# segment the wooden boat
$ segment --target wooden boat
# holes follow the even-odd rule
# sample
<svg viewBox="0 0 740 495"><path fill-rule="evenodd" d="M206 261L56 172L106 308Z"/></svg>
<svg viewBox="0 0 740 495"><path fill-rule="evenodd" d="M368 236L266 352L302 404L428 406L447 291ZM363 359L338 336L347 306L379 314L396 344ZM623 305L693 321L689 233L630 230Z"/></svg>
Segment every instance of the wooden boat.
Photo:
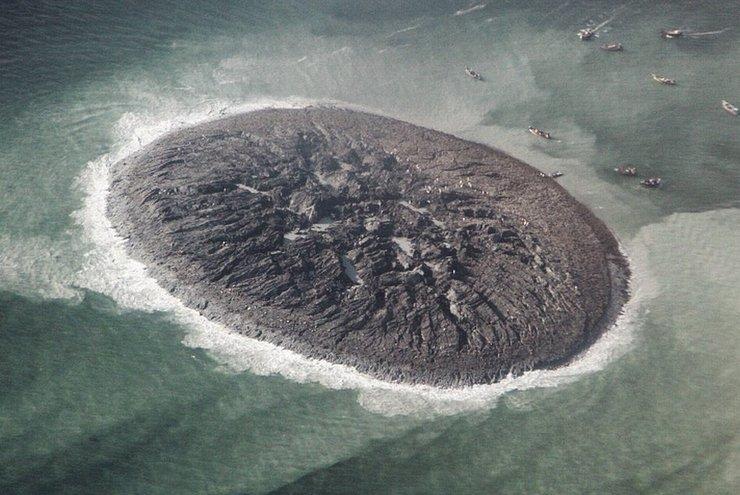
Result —
<svg viewBox="0 0 740 495"><path fill-rule="evenodd" d="M721 104L722 104L723 109L730 114L734 116L738 116L738 108L727 101L726 100L722 100Z"/></svg>
<svg viewBox="0 0 740 495"><path fill-rule="evenodd" d="M620 43L610 43L602 45L601 44L600 48L605 51L615 52L624 50L623 49L623 45Z"/></svg>
<svg viewBox="0 0 740 495"><path fill-rule="evenodd" d="M531 133L536 136L546 139L551 139L551 135L549 133L534 127L530 126L528 129L530 133Z"/></svg>
<svg viewBox="0 0 740 495"><path fill-rule="evenodd" d="M476 80L483 80L482 76L480 74L466 66L465 69L466 74L470 77Z"/></svg>
<svg viewBox="0 0 740 495"><path fill-rule="evenodd" d="M676 80L654 74L651 74L653 80L665 85L676 85Z"/></svg>
<svg viewBox="0 0 740 495"><path fill-rule="evenodd" d="M639 183L645 187L651 188L655 188L659 187L662 181L660 177L651 177L643 180Z"/></svg>
<svg viewBox="0 0 740 495"><path fill-rule="evenodd" d="M583 28L585 29L580 29L577 33L578 37L583 41L592 39L595 34L594 30L590 28Z"/></svg>
<svg viewBox="0 0 740 495"><path fill-rule="evenodd" d="M627 176L631 176L633 177L637 175L637 170L635 167L627 165L622 165L618 167L613 170L617 172L621 175Z"/></svg>
<svg viewBox="0 0 740 495"><path fill-rule="evenodd" d="M665 39L673 39L681 37L684 34L682 30L678 29L670 29L668 30L661 30L661 37Z"/></svg>

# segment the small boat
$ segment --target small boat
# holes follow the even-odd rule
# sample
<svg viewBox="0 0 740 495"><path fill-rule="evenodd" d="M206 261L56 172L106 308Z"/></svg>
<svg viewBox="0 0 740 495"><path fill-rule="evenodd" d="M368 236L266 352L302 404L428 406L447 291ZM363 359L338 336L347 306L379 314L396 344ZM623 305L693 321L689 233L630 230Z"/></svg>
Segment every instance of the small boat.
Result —
<svg viewBox="0 0 740 495"><path fill-rule="evenodd" d="M676 85L676 80L654 74L651 74L653 80L665 85Z"/></svg>
<svg viewBox="0 0 740 495"><path fill-rule="evenodd" d="M640 182L641 185L648 188L656 188L660 186L661 182L662 182L660 177L651 177L645 179Z"/></svg>
<svg viewBox="0 0 740 495"><path fill-rule="evenodd" d="M556 171L548 174L541 172L539 174L539 176L543 178L556 178L560 177L564 175L561 171Z"/></svg>
<svg viewBox="0 0 740 495"><path fill-rule="evenodd" d="M585 29L580 29L577 33L578 37L583 41L590 40L595 34L595 30L594 30L590 28L583 28Z"/></svg>
<svg viewBox="0 0 740 495"><path fill-rule="evenodd" d="M721 104L722 104L723 109L730 114L734 116L738 116L738 108L727 101L726 100L722 100Z"/></svg>
<svg viewBox="0 0 740 495"><path fill-rule="evenodd" d="M627 165L622 165L618 167L613 170L617 172L621 175L633 177L637 175L637 170L635 167Z"/></svg>
<svg viewBox="0 0 740 495"><path fill-rule="evenodd" d="M624 50L623 49L623 45L620 43L618 43L614 42L616 43L611 43L605 44L600 46L601 49L605 51L615 52Z"/></svg>
<svg viewBox="0 0 740 495"><path fill-rule="evenodd" d="M684 33L681 29L671 29L667 30L661 30L661 37L665 39L673 39L681 37Z"/></svg>
<svg viewBox="0 0 740 495"><path fill-rule="evenodd" d="M528 129L530 133L531 133L536 136L546 139L551 139L551 135L549 133L534 127L530 126Z"/></svg>
<svg viewBox="0 0 740 495"><path fill-rule="evenodd" d="M466 74L470 77L476 80L483 80L482 76L480 74L466 66L465 69Z"/></svg>

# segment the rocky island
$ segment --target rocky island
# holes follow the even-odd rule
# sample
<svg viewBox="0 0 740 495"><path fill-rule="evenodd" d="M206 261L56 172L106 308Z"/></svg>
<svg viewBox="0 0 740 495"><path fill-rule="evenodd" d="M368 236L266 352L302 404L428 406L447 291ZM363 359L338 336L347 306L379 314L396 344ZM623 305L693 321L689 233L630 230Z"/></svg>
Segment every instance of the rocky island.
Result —
<svg viewBox="0 0 740 495"><path fill-rule="evenodd" d="M530 369L562 365L590 343L614 321L627 297L628 266L616 241L604 224L552 179L540 177L537 170L495 149L389 118L344 109L313 107L301 109L270 109L233 116L171 133L114 165L107 214L133 257L147 265L150 275L190 307L244 335L259 338L309 356L351 366L385 380L450 387L492 382Z"/></svg>

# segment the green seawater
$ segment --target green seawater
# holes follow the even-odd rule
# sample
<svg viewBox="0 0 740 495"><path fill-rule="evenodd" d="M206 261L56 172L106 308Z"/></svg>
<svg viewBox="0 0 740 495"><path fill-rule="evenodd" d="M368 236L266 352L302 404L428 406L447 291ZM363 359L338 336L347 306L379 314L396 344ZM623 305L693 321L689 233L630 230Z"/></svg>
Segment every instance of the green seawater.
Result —
<svg viewBox="0 0 740 495"><path fill-rule="evenodd" d="M739 120L720 109L722 98L740 106L740 3L736 1L508 1L230 1L10 1L0 7L0 494L383 494L637 494L732 494L740 492L740 297ZM620 323L567 369L532 373L491 386L448 392L388 385L232 335L183 308L128 258L103 216L108 165L170 129L252 108L332 103L373 111L495 146L547 172L564 171L559 181L612 228L633 263L633 299ZM650 191L611 170L624 162L637 164L641 175L663 176L664 187ZM713 34L662 41L658 30L671 27ZM574 34L579 28L605 23L595 41L581 43ZM531 124L552 132L553 141L537 140L525 130ZM660 86L649 79L653 72L677 79L676 87ZM622 41L624 53L603 53L598 44ZM464 76L466 64L484 75L482 83Z"/></svg>

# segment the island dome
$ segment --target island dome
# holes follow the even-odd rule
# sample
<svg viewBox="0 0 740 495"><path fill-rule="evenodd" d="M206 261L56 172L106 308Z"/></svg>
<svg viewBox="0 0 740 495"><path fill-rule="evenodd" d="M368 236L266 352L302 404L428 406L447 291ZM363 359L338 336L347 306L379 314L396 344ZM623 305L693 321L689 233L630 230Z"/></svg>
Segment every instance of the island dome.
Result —
<svg viewBox="0 0 740 495"><path fill-rule="evenodd" d="M498 150L393 119L343 109L314 108L270 109L233 116L171 133L113 166L108 212L114 226L126 240L130 254L147 265L152 276L189 306L243 334L268 341L309 356L349 365L386 380L449 386L486 383L533 368L554 366L567 361L613 322L626 297L627 265L607 227L552 179Z"/></svg>

